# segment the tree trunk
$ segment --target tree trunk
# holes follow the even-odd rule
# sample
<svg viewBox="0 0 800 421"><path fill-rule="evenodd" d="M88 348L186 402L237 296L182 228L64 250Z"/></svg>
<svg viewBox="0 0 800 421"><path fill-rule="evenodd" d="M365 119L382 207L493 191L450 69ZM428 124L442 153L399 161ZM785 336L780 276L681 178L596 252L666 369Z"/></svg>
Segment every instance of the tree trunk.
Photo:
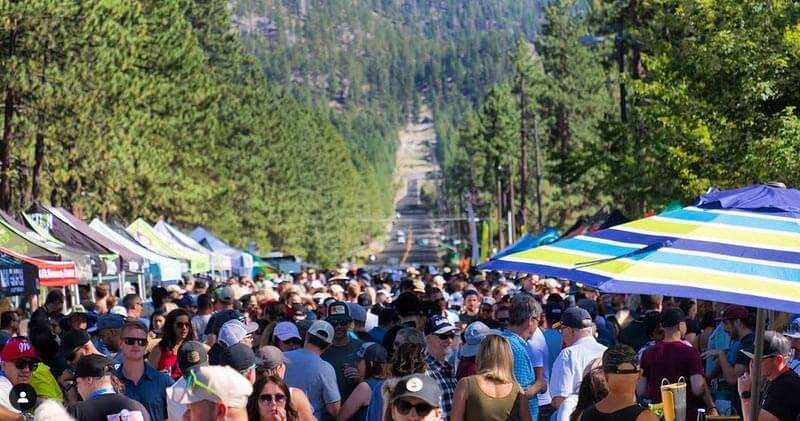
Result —
<svg viewBox="0 0 800 421"><path fill-rule="evenodd" d="M6 90L4 104L4 122L2 140L0 146L0 208L7 211L10 210L11 202L11 176L10 171L11 163L12 121L14 114L15 101L12 89L9 86ZM11 51L13 56L13 51L14 37L12 32Z"/></svg>
<svg viewBox="0 0 800 421"><path fill-rule="evenodd" d="M528 221L527 196L528 172L528 140L529 136L528 125L528 121L530 117L529 106L524 87L520 85L520 110L521 114L520 127L520 186L519 190L520 198L520 214L522 219L521 223L526 233L529 230ZM521 84L524 85L524 80Z"/></svg>

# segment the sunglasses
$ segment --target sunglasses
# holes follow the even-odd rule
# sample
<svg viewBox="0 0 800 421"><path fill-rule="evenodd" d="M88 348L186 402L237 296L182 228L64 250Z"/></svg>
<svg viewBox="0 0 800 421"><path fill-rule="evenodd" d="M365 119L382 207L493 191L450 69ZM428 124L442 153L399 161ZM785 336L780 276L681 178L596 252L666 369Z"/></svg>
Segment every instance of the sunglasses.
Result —
<svg viewBox="0 0 800 421"><path fill-rule="evenodd" d="M277 404L281 404L285 403L286 397L284 394L261 394L259 397L259 401L262 403L272 403L273 401Z"/></svg>
<svg viewBox="0 0 800 421"><path fill-rule="evenodd" d="M31 371L35 371L38 367L38 362L37 362L30 360L20 360L22 359L14 361L14 363L15 367L19 370L24 370L27 366Z"/></svg>
<svg viewBox="0 0 800 421"><path fill-rule="evenodd" d="M509 323L509 318L498 318L497 321L502 324L506 324Z"/></svg>
<svg viewBox="0 0 800 421"><path fill-rule="evenodd" d="M143 347L147 345L147 340L146 338L142 338L126 337L127 338L123 338L123 340L126 345L133 346L134 344L138 344L138 345Z"/></svg>
<svg viewBox="0 0 800 421"><path fill-rule="evenodd" d="M422 403L414 404L402 399L398 399L394 404L395 407L401 415L408 415L413 407L417 415L423 417L430 413L434 409L433 406L423 402Z"/></svg>
<svg viewBox="0 0 800 421"><path fill-rule="evenodd" d="M330 324L335 327L338 326L345 326L349 324L350 322L349 320L345 319L335 319L337 320L332 320L331 319Z"/></svg>
<svg viewBox="0 0 800 421"><path fill-rule="evenodd" d="M446 340L453 339L457 336L455 334L451 333L445 333L443 334L439 334L437 335L440 340Z"/></svg>
<svg viewBox="0 0 800 421"><path fill-rule="evenodd" d="M189 322L176 322L175 325L176 328L189 328L191 327L191 323Z"/></svg>
<svg viewBox="0 0 800 421"><path fill-rule="evenodd" d="M201 389L218 398L222 402L226 401L225 400L220 393L211 387L195 377L194 371L190 371L190 373L186 381L186 387L184 390L184 396L191 390L197 388Z"/></svg>

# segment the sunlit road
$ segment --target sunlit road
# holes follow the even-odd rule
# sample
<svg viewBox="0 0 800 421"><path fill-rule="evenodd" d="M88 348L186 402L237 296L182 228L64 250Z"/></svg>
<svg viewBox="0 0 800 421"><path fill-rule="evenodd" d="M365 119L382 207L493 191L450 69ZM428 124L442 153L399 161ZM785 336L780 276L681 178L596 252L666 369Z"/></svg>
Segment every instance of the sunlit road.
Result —
<svg viewBox="0 0 800 421"><path fill-rule="evenodd" d="M432 152L436 141L431 122L427 121L416 124L409 124L401 135L402 143L398 152L398 174L405 187L404 195L396 202L396 218L388 235L383 252L378 255L376 265L381 266L438 265L438 233L433 222L432 212L421 204L421 188L426 181L435 178L439 169Z"/></svg>

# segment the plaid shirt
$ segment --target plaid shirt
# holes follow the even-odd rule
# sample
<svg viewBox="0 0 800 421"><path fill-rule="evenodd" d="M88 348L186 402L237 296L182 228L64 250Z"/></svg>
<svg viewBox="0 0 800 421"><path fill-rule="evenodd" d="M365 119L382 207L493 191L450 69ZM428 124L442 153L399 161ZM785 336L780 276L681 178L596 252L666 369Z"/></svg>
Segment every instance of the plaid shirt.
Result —
<svg viewBox="0 0 800 421"><path fill-rule="evenodd" d="M425 359L428 369L428 375L435 379L442 391L441 406L444 420L449 420L454 393L457 385L457 380L455 376L455 369L446 360L441 364L429 354L426 353Z"/></svg>

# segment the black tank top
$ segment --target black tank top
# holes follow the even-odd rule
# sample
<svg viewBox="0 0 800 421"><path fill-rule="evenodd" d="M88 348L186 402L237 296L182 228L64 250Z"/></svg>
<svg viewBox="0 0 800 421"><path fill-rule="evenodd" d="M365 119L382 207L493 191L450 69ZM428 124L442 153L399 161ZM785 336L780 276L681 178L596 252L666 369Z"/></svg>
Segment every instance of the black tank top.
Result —
<svg viewBox="0 0 800 421"><path fill-rule="evenodd" d="M635 421L642 412L647 409L635 404L611 413L605 413L598 411L594 404L583 411L580 421Z"/></svg>

